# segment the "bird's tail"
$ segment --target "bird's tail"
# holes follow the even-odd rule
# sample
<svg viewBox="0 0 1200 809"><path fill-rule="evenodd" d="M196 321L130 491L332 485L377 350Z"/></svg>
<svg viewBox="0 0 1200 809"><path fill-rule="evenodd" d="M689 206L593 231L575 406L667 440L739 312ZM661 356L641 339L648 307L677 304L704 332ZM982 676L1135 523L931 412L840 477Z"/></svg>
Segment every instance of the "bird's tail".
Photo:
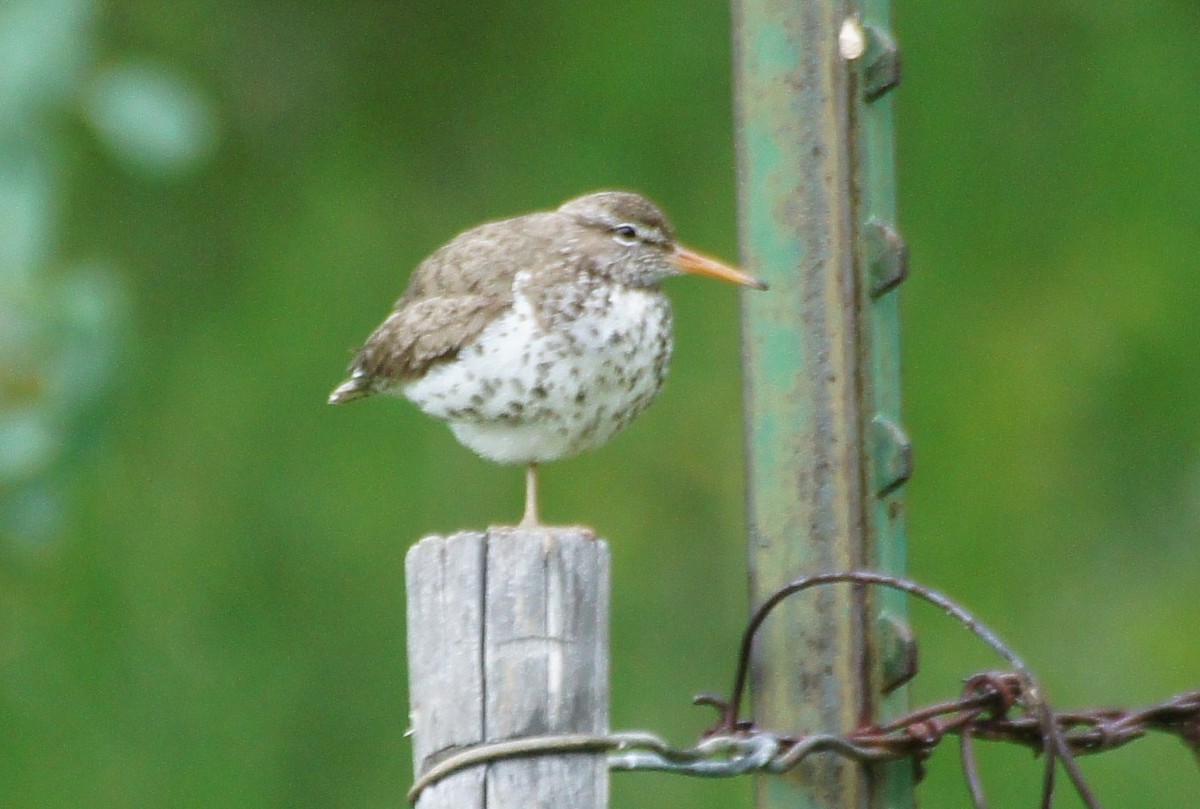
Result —
<svg viewBox="0 0 1200 809"><path fill-rule="evenodd" d="M341 404L365 397L372 392L370 381L368 377L360 371L356 371L353 375L334 390L329 397L328 404Z"/></svg>

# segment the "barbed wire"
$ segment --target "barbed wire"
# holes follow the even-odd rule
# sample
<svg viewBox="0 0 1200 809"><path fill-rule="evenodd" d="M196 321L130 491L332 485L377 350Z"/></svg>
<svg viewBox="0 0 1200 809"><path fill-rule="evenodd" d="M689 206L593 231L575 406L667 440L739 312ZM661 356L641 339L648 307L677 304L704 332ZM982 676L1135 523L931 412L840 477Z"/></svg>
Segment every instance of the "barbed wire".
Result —
<svg viewBox="0 0 1200 809"><path fill-rule="evenodd" d="M1200 764L1200 690L1177 695L1154 705L1137 709L1100 709L1053 712L1033 672L999 637L950 598L910 580L869 571L843 571L803 577L780 588L753 613L741 640L733 684L728 700L702 694L693 702L718 709L719 721L691 748L678 749L654 734L643 732L547 735L484 743L454 750L418 778L408 796L413 805L425 788L465 768L517 757L605 752L611 771L659 771L699 777L731 777L754 773L784 773L815 753L830 753L865 764L910 759L919 767L947 737L958 736L961 764L968 792L976 809L988 807L975 754L975 740L1006 742L1031 748L1046 757L1040 806L1053 806L1057 765L1061 764L1080 798L1089 809L1101 807L1075 760L1075 756L1110 751L1155 731L1175 736L1186 745ZM1014 670L978 673L967 679L958 698L928 705L882 723L861 727L842 734L789 734L765 729L740 713L755 635L771 612L786 599L812 587L838 583L872 585L901 590L937 606L968 629L1004 658Z"/></svg>

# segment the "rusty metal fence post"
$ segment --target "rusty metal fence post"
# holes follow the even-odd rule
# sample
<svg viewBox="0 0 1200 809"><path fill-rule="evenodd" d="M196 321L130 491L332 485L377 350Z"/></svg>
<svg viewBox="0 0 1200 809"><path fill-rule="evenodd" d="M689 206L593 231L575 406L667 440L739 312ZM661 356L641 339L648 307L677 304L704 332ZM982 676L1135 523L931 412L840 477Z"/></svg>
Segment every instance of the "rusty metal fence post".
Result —
<svg viewBox="0 0 1200 809"><path fill-rule="evenodd" d="M898 317L895 288L905 275L905 249L895 227L891 111L887 92L899 79L899 60L888 27L887 0L734 0L734 29L740 225L743 265L770 283L772 293L742 300L747 421L749 552L752 602L756 605L785 582L805 573L868 566L903 574L905 563L901 486L908 477L912 458L900 422ZM788 603L763 628L753 659L751 687L754 714L761 727L775 731L844 733L868 718L882 718L904 708L904 681L916 666L902 599L841 587ZM829 755L816 758L782 777L758 778L756 793L759 808L912 806L911 770L902 763L870 770Z"/></svg>

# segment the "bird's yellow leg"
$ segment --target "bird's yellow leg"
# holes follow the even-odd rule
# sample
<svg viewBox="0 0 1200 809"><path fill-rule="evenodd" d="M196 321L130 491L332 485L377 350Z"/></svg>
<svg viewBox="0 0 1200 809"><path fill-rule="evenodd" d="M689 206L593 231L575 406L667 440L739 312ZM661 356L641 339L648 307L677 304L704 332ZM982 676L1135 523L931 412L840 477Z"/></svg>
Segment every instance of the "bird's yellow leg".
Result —
<svg viewBox="0 0 1200 809"><path fill-rule="evenodd" d="M531 528L540 526L537 504L537 462L532 462L527 465L526 476L526 498L524 515L520 523L521 528Z"/></svg>

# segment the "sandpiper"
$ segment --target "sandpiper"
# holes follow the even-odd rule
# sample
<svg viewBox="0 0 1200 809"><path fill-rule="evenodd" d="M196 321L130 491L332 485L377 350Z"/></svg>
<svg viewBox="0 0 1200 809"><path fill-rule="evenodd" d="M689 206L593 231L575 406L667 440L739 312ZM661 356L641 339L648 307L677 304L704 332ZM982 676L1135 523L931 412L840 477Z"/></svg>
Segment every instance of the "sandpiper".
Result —
<svg viewBox="0 0 1200 809"><path fill-rule="evenodd" d="M393 310L355 355L347 379L328 398L335 405L380 392L405 396L429 416L446 421L459 441L483 457L502 464L527 465L526 505L521 527L539 526L536 487L538 463L566 457L605 443L647 408L663 385L673 344L671 307L659 284L670 276L692 272L763 290L767 285L745 273L678 245L670 222L656 205L634 192L602 191L572 199L556 209L479 225L458 235L419 265Z"/></svg>

